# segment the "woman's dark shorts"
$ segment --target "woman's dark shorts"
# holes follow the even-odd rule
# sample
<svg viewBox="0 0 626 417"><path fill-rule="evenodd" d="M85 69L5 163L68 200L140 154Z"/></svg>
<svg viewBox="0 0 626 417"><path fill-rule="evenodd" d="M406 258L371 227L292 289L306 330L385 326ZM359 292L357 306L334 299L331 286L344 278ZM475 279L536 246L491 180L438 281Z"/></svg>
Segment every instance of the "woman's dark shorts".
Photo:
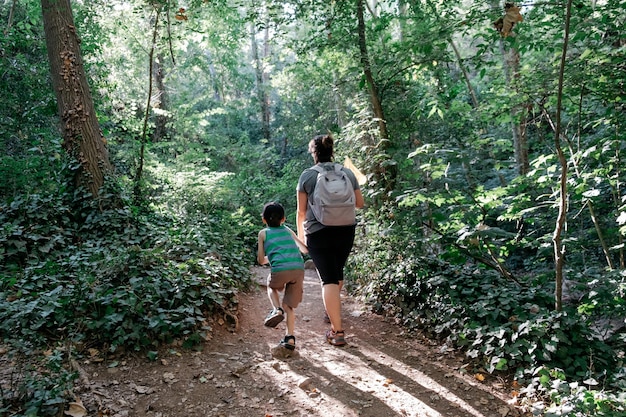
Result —
<svg viewBox="0 0 626 417"><path fill-rule="evenodd" d="M324 228L307 236L307 245L310 256L315 264L320 278L323 284L337 284L344 279L344 267L353 246L355 235L355 226L334 226Z"/></svg>

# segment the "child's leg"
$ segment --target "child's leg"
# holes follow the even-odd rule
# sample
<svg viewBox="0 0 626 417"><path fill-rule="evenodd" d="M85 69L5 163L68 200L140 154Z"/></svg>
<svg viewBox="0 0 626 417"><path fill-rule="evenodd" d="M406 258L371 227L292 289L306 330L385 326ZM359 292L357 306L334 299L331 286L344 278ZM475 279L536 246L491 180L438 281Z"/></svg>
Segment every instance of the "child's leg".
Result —
<svg viewBox="0 0 626 417"><path fill-rule="evenodd" d="M270 301L274 309L275 309L279 308L281 304L280 302L279 291L276 289L270 288L268 285L267 289L267 293Z"/></svg>
<svg viewBox="0 0 626 417"><path fill-rule="evenodd" d="M295 309L302 300L303 294L304 270L295 270L290 272L290 282L285 287L285 293L282 302L282 307L286 314L286 336L294 336L295 330L295 320L296 318Z"/></svg>
<svg viewBox="0 0 626 417"><path fill-rule="evenodd" d="M286 318L286 336L289 336L294 335L295 325L295 310L287 304L283 303L282 307L285 312Z"/></svg>

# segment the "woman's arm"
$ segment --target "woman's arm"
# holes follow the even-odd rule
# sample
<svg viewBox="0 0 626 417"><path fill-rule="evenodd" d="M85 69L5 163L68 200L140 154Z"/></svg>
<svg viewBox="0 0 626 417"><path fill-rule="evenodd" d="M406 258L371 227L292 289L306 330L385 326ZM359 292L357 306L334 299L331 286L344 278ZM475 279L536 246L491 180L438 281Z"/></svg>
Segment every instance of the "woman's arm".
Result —
<svg viewBox="0 0 626 417"><path fill-rule="evenodd" d="M307 193L302 191L297 191L297 211L296 216L297 232L297 236L302 242L306 242L306 239L304 231L304 222L306 218L306 214L308 199Z"/></svg>
<svg viewBox="0 0 626 417"><path fill-rule="evenodd" d="M355 207L358 208L363 208L365 204L364 202L364 198L360 189L356 189L355 191L354 189L355 195Z"/></svg>
<svg viewBox="0 0 626 417"><path fill-rule="evenodd" d="M257 259L257 260L260 265L264 265L269 263L269 261L264 251L265 230L261 230L258 235Z"/></svg>

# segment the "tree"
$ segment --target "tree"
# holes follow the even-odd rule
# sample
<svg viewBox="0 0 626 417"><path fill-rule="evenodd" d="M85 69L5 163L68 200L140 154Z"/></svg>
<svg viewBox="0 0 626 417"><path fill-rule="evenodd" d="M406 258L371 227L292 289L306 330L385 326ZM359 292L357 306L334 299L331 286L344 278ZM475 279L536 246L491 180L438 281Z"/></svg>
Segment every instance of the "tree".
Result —
<svg viewBox="0 0 626 417"><path fill-rule="evenodd" d="M263 139L268 142L271 138L270 127L270 107L268 90L268 74L264 67L264 63L267 59L269 54L269 31L267 17L263 25L264 38L263 45L263 54L261 56L257 39L256 25L252 22L250 25L251 51L255 69L257 97L260 105L261 118L262 122L262 131Z"/></svg>
<svg viewBox="0 0 626 417"><path fill-rule="evenodd" d="M391 147L387 125L387 120L385 116L378 87L373 74L367 47L365 18L364 17L364 0L357 0L356 8L358 25L357 29L360 61L370 97L370 103L379 128L380 140L378 148L380 154L384 155L381 162L374 169L384 191L384 199L388 198L390 193L394 190L397 173L397 167L394 161L386 155L387 150Z"/></svg>
<svg viewBox="0 0 626 417"><path fill-rule="evenodd" d="M523 96L520 90L520 53L514 45L507 49L505 45L504 39L510 35L516 23L521 22L523 18L519 11L519 7L515 6L513 2L507 2L505 5L505 15L497 20L494 25L501 35L499 42L500 51L503 59L506 83L509 89L515 92L513 100L515 101L511 106L511 127L514 146L514 153L518 175L525 175L529 171L528 148L527 144L525 123L527 103L519 98Z"/></svg>
<svg viewBox="0 0 626 417"><path fill-rule="evenodd" d="M64 141L63 145L69 155L80 164L76 174L76 181L87 188L94 196L98 195L100 187L104 184L105 175L112 170L105 141L97 119L81 56L80 41L74 24L74 20L69 0L41 0L48 56L51 70L52 83L57 99L58 114L61 120L61 129Z"/></svg>

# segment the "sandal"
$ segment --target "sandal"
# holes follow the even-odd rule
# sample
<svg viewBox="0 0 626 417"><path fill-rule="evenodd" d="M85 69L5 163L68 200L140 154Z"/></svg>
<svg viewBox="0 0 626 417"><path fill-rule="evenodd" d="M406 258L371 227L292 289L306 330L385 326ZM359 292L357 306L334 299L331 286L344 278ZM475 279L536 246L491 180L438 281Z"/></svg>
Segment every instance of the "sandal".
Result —
<svg viewBox="0 0 626 417"><path fill-rule="evenodd" d="M326 338L327 342L334 346L345 346L347 343L345 339L345 334L343 330L338 331L328 330L326 332Z"/></svg>
<svg viewBox="0 0 626 417"><path fill-rule="evenodd" d="M295 336L289 335L290 336L285 336L284 339L279 342L279 346L280 346L289 350L295 350Z"/></svg>
<svg viewBox="0 0 626 417"><path fill-rule="evenodd" d="M275 308L271 311L270 312L265 319L264 324L265 326L274 328L275 327L284 319L284 313L283 309L279 307L280 308Z"/></svg>

